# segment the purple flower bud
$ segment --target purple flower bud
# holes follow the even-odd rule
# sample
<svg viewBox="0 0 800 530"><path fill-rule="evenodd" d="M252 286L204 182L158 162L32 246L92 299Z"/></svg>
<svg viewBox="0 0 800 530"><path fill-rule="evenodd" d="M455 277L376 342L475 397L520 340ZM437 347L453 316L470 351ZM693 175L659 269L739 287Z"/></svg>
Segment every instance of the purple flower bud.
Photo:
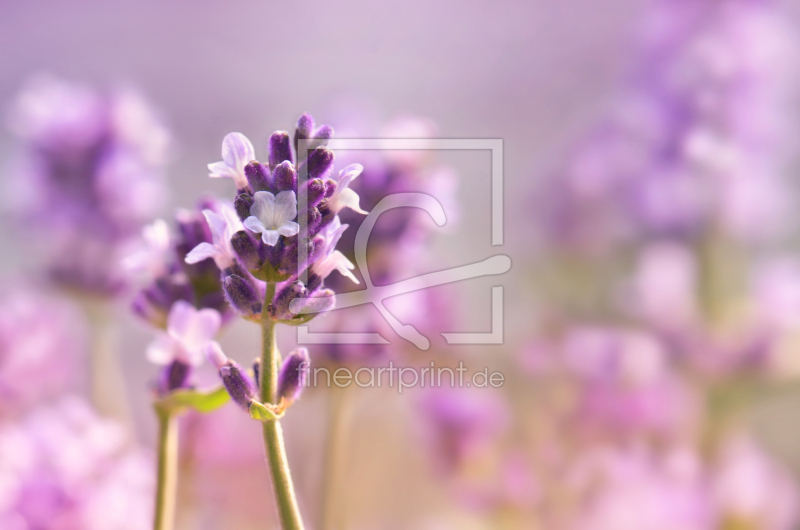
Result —
<svg viewBox="0 0 800 530"><path fill-rule="evenodd" d="M259 242L254 240L246 231L242 230L235 233L231 239L231 245L243 265L249 270L260 269L261 260L259 254Z"/></svg>
<svg viewBox="0 0 800 530"><path fill-rule="evenodd" d="M305 193L307 198L307 208L315 207L322 201L325 196L326 190L325 184L321 179L315 178L307 181L303 184L301 193Z"/></svg>
<svg viewBox="0 0 800 530"><path fill-rule="evenodd" d="M298 348L291 353L285 360L281 368L278 379L278 400L283 399L290 403L294 401L299 397L307 383L310 364L308 352L306 348Z"/></svg>
<svg viewBox="0 0 800 530"><path fill-rule="evenodd" d="M250 210L254 202L252 195L244 193L236 196L234 203L234 207L237 214L242 221L246 219L251 215Z"/></svg>
<svg viewBox="0 0 800 530"><path fill-rule="evenodd" d="M276 131L271 135L269 142L269 165L272 170L285 161L291 163L293 162L293 155L291 149L289 133L282 131Z"/></svg>
<svg viewBox="0 0 800 530"><path fill-rule="evenodd" d="M327 125L322 125L313 135L313 139L306 144L307 152L310 152L320 147L323 147L327 145L329 139L333 136L334 132L333 128Z"/></svg>
<svg viewBox="0 0 800 530"><path fill-rule="evenodd" d="M253 317L259 315L262 310L262 298L258 290L254 284L241 276L233 274L224 278L223 283L223 288L230 305L237 311L244 316Z"/></svg>
<svg viewBox="0 0 800 530"><path fill-rule="evenodd" d="M327 125L323 125L314 133L314 139L320 141L319 146L324 146L330 138L332 138L334 134L333 128Z"/></svg>
<svg viewBox="0 0 800 530"><path fill-rule="evenodd" d="M251 161L245 166L244 171L250 188L254 193L260 191L271 191L271 178L269 170L267 167L257 161Z"/></svg>
<svg viewBox="0 0 800 530"><path fill-rule="evenodd" d="M298 120L295 133L295 149L297 149L297 144L298 140L311 138L313 135L314 125L314 121L310 114L304 113Z"/></svg>
<svg viewBox="0 0 800 530"><path fill-rule="evenodd" d="M280 320L289 320L295 316L290 310L290 303L296 298L302 298L306 296L307 292L305 287L302 281L298 280L286 286L277 293L271 308L271 314L272 318Z"/></svg>
<svg viewBox="0 0 800 530"><path fill-rule="evenodd" d="M168 314L173 304L179 300L185 300L191 302L194 298L193 288L187 276L182 273L174 273L157 279L154 283L137 294L132 303L132 308L135 314L156 327L165 328Z"/></svg>
<svg viewBox="0 0 800 530"><path fill-rule="evenodd" d="M308 179L323 179L327 177L332 169L335 157L333 152L324 147L322 147L312 151L308 157Z"/></svg>
<svg viewBox="0 0 800 530"><path fill-rule="evenodd" d="M277 261L275 268L279 274L288 276L297 275L308 266L309 258L314 255L315 244L313 240L306 239L301 241L294 237L288 240ZM306 246L305 259L304 263L299 263L299 248L301 244Z"/></svg>
<svg viewBox="0 0 800 530"><path fill-rule="evenodd" d="M162 373L162 380L160 386L160 391L165 394L177 389L183 388L185 387L191 373L191 365L176 359L171 363L165 367Z"/></svg>
<svg viewBox="0 0 800 530"><path fill-rule="evenodd" d="M334 193L336 191L337 185L336 181L332 180L333 179L329 179L325 181L326 190L325 193L325 198L330 198Z"/></svg>
<svg viewBox="0 0 800 530"><path fill-rule="evenodd" d="M284 161L275 168L274 173L274 185L277 191L285 191L297 189L297 173L293 164L288 161Z"/></svg>
<svg viewBox="0 0 800 530"><path fill-rule="evenodd" d="M232 399L236 403L248 411L250 402L254 400L255 396L255 387L253 383L235 362L229 360L228 363L220 368L219 373L225 387Z"/></svg>
<svg viewBox="0 0 800 530"><path fill-rule="evenodd" d="M307 215L307 228L309 237L314 237L319 231L322 226L322 215L317 207L313 207L308 210Z"/></svg>

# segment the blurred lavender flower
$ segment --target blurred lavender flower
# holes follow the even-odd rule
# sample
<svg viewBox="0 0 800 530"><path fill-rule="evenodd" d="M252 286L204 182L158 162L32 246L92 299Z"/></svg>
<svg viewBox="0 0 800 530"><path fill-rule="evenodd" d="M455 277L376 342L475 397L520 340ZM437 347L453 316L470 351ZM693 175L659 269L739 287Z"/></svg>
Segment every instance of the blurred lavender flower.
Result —
<svg viewBox="0 0 800 530"><path fill-rule="evenodd" d="M132 272L138 271L151 282L137 294L133 301L133 311L151 325L163 330L148 348L147 355L151 362L164 366L155 391L162 397L174 390L191 386L193 368L202 363L207 345L217 336L221 328L232 317L233 309L229 303L230 294L221 280L221 267L229 271L233 269L246 276L246 271L238 266L228 239L233 229L242 227L231 206L209 199L201 200L197 211L179 210L176 215L178 235L170 237L166 222L160 220L144 228L142 247L132 252L122 263Z"/></svg>
<svg viewBox="0 0 800 530"><path fill-rule="evenodd" d="M0 482L3 494L0 504L0 527L7 529L43 530L53 528L91 530L142 530L152 527L153 462L149 454L139 449L130 448L124 428L112 420L102 419L84 402L74 397L65 397L48 408L38 409L19 423L0 424Z"/></svg>
<svg viewBox="0 0 800 530"><path fill-rule="evenodd" d="M24 158L15 171L10 193L13 204L28 225L47 231L50 272L56 281L81 292L112 296L125 286L126 278L118 264L129 243L138 236L141 228L160 208L167 197L162 175L170 138L141 97L130 90L120 90L102 95L88 88L40 76L32 80L17 99L9 120L11 129L27 143Z"/></svg>
<svg viewBox="0 0 800 530"><path fill-rule="evenodd" d="M443 386L426 391L422 396L419 403L421 426L433 460L437 470L446 474L455 474L463 472L465 467L471 466L493 452L499 439L503 436L508 428L509 412L507 406L500 396L490 390Z"/></svg>
<svg viewBox="0 0 800 530"><path fill-rule="evenodd" d="M224 289L220 280L221 266L231 267L230 246L225 244L225 236L230 233L228 223L236 221L230 206L211 199L200 200L196 211L179 210L176 215L178 235L170 237L166 223L160 220L144 228L144 241L141 248L132 252L123 262L130 270L145 272L150 283L135 296L132 307L136 314L155 327L166 328L168 315L175 303L182 299L199 309L208 308L220 312L224 323L232 317L232 311L226 302Z"/></svg>
<svg viewBox="0 0 800 530"><path fill-rule="evenodd" d="M33 404L55 396L67 390L77 390L84 360L84 347L86 342L85 323L79 314L68 304L55 298L35 292L13 290L4 292L0 306L0 418L25 411Z"/></svg>
<svg viewBox="0 0 800 530"><path fill-rule="evenodd" d="M568 476L569 489L580 497L575 508L573 520L567 527L575 530L592 529L625 530L664 530L678 528L689 530L702 530L715 527L712 503L704 483L702 464L696 454L690 449L678 447L668 450L664 456L655 455L642 448L625 451L599 447L588 452L573 464Z"/></svg>
<svg viewBox="0 0 800 530"><path fill-rule="evenodd" d="M786 66L797 64L792 34L771 3L731 0L719 2L678 1L657 1L645 29L644 56L627 95L606 120L576 148L566 168L542 191L546 238L554 244L573 249L608 249L610 245L634 241L639 236L670 236L693 240L717 230L748 245L776 238L789 225L791 188L784 176L794 133L785 110L797 80L797 70Z"/></svg>

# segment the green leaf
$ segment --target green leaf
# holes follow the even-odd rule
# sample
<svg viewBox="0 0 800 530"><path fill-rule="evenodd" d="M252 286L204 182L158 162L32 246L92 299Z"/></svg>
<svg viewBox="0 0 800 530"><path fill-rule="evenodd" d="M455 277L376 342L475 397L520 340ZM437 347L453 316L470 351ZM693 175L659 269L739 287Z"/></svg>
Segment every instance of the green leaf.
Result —
<svg viewBox="0 0 800 530"><path fill-rule="evenodd" d="M230 400L230 396L224 386L220 386L214 389L205 391L190 389L182 389L174 391L164 398L156 402L156 406L175 412L180 412L186 409L192 409L202 413L209 413L218 409L224 405Z"/></svg>
<svg viewBox="0 0 800 530"><path fill-rule="evenodd" d="M251 401L249 405L249 411L252 418L261 421L270 421L278 419L283 415L278 415L261 403L256 401Z"/></svg>

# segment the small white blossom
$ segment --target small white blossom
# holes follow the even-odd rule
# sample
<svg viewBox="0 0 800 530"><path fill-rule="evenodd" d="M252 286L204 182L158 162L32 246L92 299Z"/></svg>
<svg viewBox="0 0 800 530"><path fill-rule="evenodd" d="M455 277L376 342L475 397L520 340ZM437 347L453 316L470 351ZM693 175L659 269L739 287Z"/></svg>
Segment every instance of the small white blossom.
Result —
<svg viewBox="0 0 800 530"><path fill-rule="evenodd" d="M256 158L253 145L247 137L239 132L229 133L224 139L222 146L222 161L213 163L208 165L209 176L213 178L232 178L238 190L247 187L247 181L244 169L247 164Z"/></svg>
<svg viewBox="0 0 800 530"><path fill-rule="evenodd" d="M292 221L297 215L297 199L294 191L281 191L275 196L271 192L259 191L254 194L254 202L250 210L251 216L244 220L244 226L253 232L261 233L262 240L266 245L274 246L281 235L288 237L296 235L299 231L299 223Z"/></svg>
<svg viewBox="0 0 800 530"><path fill-rule="evenodd" d="M343 232L348 228L347 224L342 225L337 215L332 222L324 228L321 233L324 237L326 242L325 250L322 257L312 264L311 270L325 280L333 270L337 270L343 275L357 284L361 283L351 272L356 266L339 251L335 248Z"/></svg>
<svg viewBox="0 0 800 530"><path fill-rule="evenodd" d="M202 242L189 252L185 258L185 262L189 264L197 263L208 258L213 258L218 268L223 270L231 266L236 259L231 243L232 236L243 228L242 224L233 208L227 205L222 205L219 214L211 210L202 210L212 234L213 243Z"/></svg>
<svg viewBox="0 0 800 530"><path fill-rule="evenodd" d="M358 194L349 188L350 183L362 173L364 167L359 164L351 164L339 172L338 178L336 179L337 185L336 189L333 194L328 200L328 205L333 212L337 213L344 208L350 208L358 213L365 214L369 213L360 208Z"/></svg>
<svg viewBox="0 0 800 530"><path fill-rule="evenodd" d="M122 267L127 271L134 274L141 274L150 277L156 277L166 269L166 255L170 249L170 237L168 224L162 219L158 219L142 228L142 240L138 242L135 249L121 261Z"/></svg>
<svg viewBox="0 0 800 530"><path fill-rule="evenodd" d="M201 363L205 355L206 349L218 333L221 325L221 316L218 311L208 308L198 310L188 302L180 300L173 304L168 316L166 333L163 333L148 346L146 354L149 361L161 365L166 365L176 360L195 366Z"/></svg>

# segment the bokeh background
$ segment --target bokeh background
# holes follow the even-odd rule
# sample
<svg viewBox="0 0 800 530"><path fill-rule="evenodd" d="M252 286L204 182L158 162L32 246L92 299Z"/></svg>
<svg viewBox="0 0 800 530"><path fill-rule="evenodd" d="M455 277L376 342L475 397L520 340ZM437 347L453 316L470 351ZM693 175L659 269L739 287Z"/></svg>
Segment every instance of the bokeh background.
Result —
<svg viewBox="0 0 800 530"><path fill-rule="evenodd" d="M5 394L0 461L8 487L0 482L0 509L9 528L147 528L155 426L150 388L158 370L143 355L154 333L128 309L141 281L102 301L62 291L47 275L53 264L54 230L32 222L18 182L29 178L21 163L28 140L13 127L21 93L41 74L105 91L134 90L147 100L172 139L164 153L165 192L152 217L172 219L175 208L193 208L201 196L233 197L230 181L208 179L206 164L219 160L221 139L232 130L247 134L262 157L272 130L290 130L304 111L346 136L422 134L445 138L502 138L505 146L505 245L490 246L489 152L421 152L406 169L409 189L428 190L435 169L448 175L438 192L449 216L444 230L423 218L424 235L412 251L388 238L386 259L404 262L406 276L482 260L501 251L513 259L510 273L431 290L431 299L406 301L406 316L430 315L428 333L490 329L490 286L505 286L505 341L501 346L448 346L438 338L430 352L414 351L395 336L390 349L366 360L317 346L311 357L321 364L396 362L409 365L458 362L507 374L503 389L468 393L355 389L342 397L322 388L307 391L283 423L301 505L314 529L326 502L335 504L332 528L427 528L790 529L800 522L795 476L800 469L797 375L800 286L797 246L797 62L800 1L737 0L654 1L410 2L391 4L360 2L4 2L0 9L0 94L9 126L0 131L3 195L0 345L0 377L22 387L47 385L47 373L71 374L55 391L19 402ZM178 528L275 528L266 472L261 466L258 428L231 405L213 416L185 418ZM121 372L107 377L106 386L124 393L126 406L108 426L74 395L89 397L88 352L99 343L116 350ZM259 329L239 319L219 339L230 356L245 364L257 354ZM66 417L79 430L70 453L63 454L46 426ZM25 436L34 436L47 456L35 479L26 478ZM341 432L330 431L331 402L348 404ZM329 471L331 436L340 436L336 472ZM84 519L19 514L59 514L80 504ZM7 360L30 351L45 359L39 365ZM349 329L346 313L317 325ZM364 159L378 167L395 163L365 152ZM280 334L281 349L293 347L292 329ZM101 471L86 472L105 451ZM405 130L408 117L424 120Z"/></svg>

